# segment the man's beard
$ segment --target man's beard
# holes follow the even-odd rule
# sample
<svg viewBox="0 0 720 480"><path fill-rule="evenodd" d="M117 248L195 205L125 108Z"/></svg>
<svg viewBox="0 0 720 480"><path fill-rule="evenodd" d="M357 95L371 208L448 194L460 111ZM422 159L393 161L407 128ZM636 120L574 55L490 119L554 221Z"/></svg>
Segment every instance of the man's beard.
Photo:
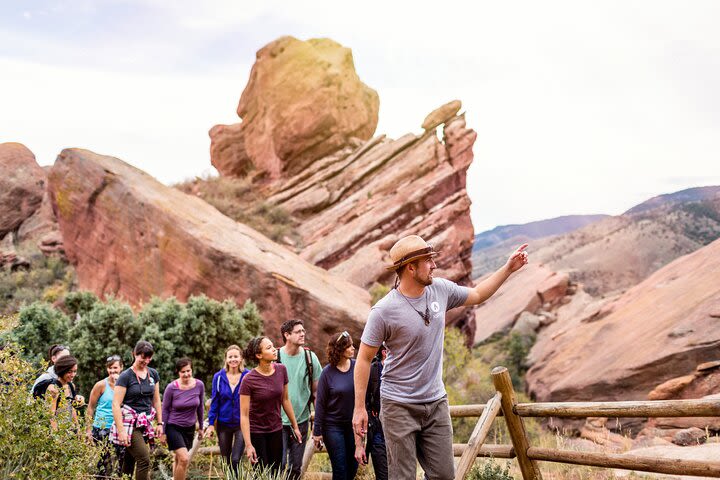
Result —
<svg viewBox="0 0 720 480"><path fill-rule="evenodd" d="M433 278L431 277L431 273L428 274L426 278L421 278L416 271L413 274L413 279L418 283L424 286L430 286L433 282Z"/></svg>

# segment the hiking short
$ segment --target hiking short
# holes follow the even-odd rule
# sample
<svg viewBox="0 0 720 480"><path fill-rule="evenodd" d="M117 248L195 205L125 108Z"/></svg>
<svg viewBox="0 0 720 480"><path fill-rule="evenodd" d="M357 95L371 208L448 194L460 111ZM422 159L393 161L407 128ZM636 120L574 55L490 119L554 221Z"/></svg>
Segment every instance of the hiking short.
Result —
<svg viewBox="0 0 720 480"><path fill-rule="evenodd" d="M192 448L195 431L195 426L185 427L172 424L167 424L165 433L167 438L168 447L171 452L180 448L185 448L189 450Z"/></svg>

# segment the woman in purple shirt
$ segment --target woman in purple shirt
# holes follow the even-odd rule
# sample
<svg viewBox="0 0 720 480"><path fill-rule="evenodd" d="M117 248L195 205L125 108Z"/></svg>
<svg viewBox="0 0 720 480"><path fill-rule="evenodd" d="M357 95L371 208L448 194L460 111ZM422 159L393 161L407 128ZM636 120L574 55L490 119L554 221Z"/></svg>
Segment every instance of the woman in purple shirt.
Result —
<svg viewBox="0 0 720 480"><path fill-rule="evenodd" d="M202 430L204 410L204 385L201 380L193 378L191 360L185 357L176 361L176 368L179 378L167 385L163 396L162 417L166 423L165 432L169 449L174 452L175 456L173 475L173 480L185 480L189 463L189 451L192 447L195 431L198 430L199 437L202 438Z"/></svg>
<svg viewBox="0 0 720 480"><path fill-rule="evenodd" d="M269 467L277 473L281 466L283 445L280 407L284 409L292 425L294 436L299 443L303 440L293 411L288 392L288 376L286 366L273 362L277 361L277 350L268 337L257 337L249 342L244 354L245 360L258 362L258 366L249 372L242 380L240 394L241 428L245 443L246 455L254 465L259 461L262 467Z"/></svg>

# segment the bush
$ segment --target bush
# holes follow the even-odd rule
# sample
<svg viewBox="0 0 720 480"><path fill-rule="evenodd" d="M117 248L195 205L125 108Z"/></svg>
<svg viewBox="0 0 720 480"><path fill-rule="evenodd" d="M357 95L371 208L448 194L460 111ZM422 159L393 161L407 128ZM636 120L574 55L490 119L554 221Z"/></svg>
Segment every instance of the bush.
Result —
<svg viewBox="0 0 720 480"><path fill-rule="evenodd" d="M79 365L77 378L75 382L82 391L88 393L92 386L98 379L106 376L106 358L117 353L123 358L126 366L133 362L130 353L135 344L141 337L143 332L142 325L135 317L131 308L123 302L112 298L105 303L99 301L86 314L81 315L69 333L69 345L71 352L78 360Z"/></svg>
<svg viewBox="0 0 720 480"><path fill-rule="evenodd" d="M78 314L82 316L90 312L95 305L101 301L98 298L94 293L87 291L79 291L77 292L72 292L67 294L64 300L66 310L71 317L75 318Z"/></svg>
<svg viewBox="0 0 720 480"><path fill-rule="evenodd" d="M486 461L480 466L477 462L465 478L467 480L514 480L514 477L510 473L510 469L509 462L504 468L501 466L496 464L492 458L488 461Z"/></svg>
<svg viewBox="0 0 720 480"><path fill-rule="evenodd" d="M374 305L388 293L391 289L390 287L376 282L370 287L369 292L371 296L371 305Z"/></svg>
<svg viewBox="0 0 720 480"><path fill-rule="evenodd" d="M72 317L77 318L74 322L58 310L45 303L35 303L22 309L12 331L5 335L25 348L27 359L39 365L50 345L57 343L66 343L80 364L76 383L86 397L92 385L106 374L106 358L112 355L119 354L127 367L133 362L132 349L139 339L143 339L152 343L155 350L152 366L158 370L163 386L175 378L174 365L176 359L183 356L191 358L195 375L208 385L213 375L223 364L225 348L232 343L243 345L251 338L262 333L263 323L257 306L248 299L241 309L232 301L219 302L203 295L190 298L185 305L172 298L165 300L153 298L136 316L128 304L112 298L103 302L90 292L75 292L66 296L65 305Z"/></svg>
<svg viewBox="0 0 720 480"><path fill-rule="evenodd" d="M44 302L36 302L22 309L18 317L18 324L9 335L10 339L24 348L24 358L39 365L45 358L46 353L52 344L66 343L70 323L68 318L61 312Z"/></svg>
<svg viewBox="0 0 720 480"><path fill-rule="evenodd" d="M28 392L36 372L34 366L20 357L20 348L14 344L5 344L0 347L0 377L2 381L0 391L0 475L2 479L30 480L64 478L89 478L94 471L100 454L100 449L86 442L69 419L58 418L58 431L53 431L50 426L50 412L44 400L28 400Z"/></svg>

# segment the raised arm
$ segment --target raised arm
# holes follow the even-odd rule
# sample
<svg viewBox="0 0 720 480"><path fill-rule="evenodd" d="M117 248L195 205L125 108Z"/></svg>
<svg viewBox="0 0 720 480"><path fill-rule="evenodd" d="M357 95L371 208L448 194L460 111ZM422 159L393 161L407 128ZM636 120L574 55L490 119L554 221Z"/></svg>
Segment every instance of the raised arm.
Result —
<svg viewBox="0 0 720 480"><path fill-rule="evenodd" d="M353 415L353 428L356 436L364 437L367 431L368 416L365 406L365 400L368 382L371 361L379 347L373 347L361 342L355 365L354 374L355 405Z"/></svg>
<svg viewBox="0 0 720 480"><path fill-rule="evenodd" d="M508 278L513 273L521 268L528 263L528 256L525 250L529 244L523 244L510 256L505 264L490 276L471 289L467 298L464 304L465 306L481 304L491 297Z"/></svg>

